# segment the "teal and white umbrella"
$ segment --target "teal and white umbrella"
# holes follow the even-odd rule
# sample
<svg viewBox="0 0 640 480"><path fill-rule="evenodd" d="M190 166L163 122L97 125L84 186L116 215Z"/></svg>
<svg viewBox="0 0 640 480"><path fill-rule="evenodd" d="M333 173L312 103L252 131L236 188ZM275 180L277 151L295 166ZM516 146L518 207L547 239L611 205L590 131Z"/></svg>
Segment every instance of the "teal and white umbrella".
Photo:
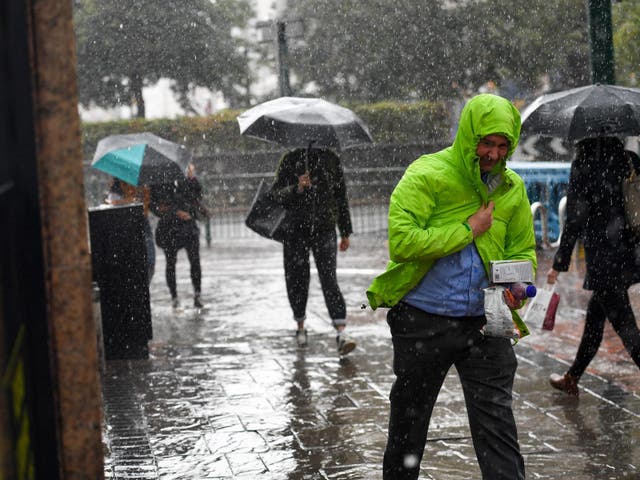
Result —
<svg viewBox="0 0 640 480"><path fill-rule="evenodd" d="M99 141L92 162L91 166L133 185L154 185L171 183L184 179L186 169L191 159L191 154L184 146L172 142L147 132L130 134L114 135L106 137Z"/></svg>

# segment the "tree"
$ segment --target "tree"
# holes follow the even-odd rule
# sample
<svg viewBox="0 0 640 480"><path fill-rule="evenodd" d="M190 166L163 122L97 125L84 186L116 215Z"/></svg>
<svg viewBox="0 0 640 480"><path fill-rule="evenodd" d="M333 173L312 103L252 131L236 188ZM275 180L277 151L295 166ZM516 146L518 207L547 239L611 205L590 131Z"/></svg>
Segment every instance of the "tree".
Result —
<svg viewBox="0 0 640 480"><path fill-rule="evenodd" d="M524 90L537 89L543 76L549 76L555 89L587 83L589 77L587 17L583 0L529 0L524 9L521 0L374 0L367 2L352 0L298 0L291 6L291 15L303 18L309 26L306 36L306 46L292 51L290 68L299 82L299 90L313 84L322 95L368 101L388 99L410 100L416 98L436 99L447 98L466 90L475 91L490 79L500 86L509 82Z"/></svg>
<svg viewBox="0 0 640 480"><path fill-rule="evenodd" d="M313 82L321 94L363 101L437 97L447 92L450 87L442 57L450 46L446 12L438 1L429 0L373 0L365 2L354 0L300 0L291 4L292 15L303 19L308 26L305 36L305 47L291 50L291 70L299 80L300 87Z"/></svg>
<svg viewBox="0 0 640 480"><path fill-rule="evenodd" d="M590 83L588 22L586 6L584 0L529 0L525 8L520 0L471 0L458 8L457 18L461 25L469 25L468 35L460 49L464 49L470 57L466 59L469 69L467 80L472 86L489 79L502 86L507 81L515 82L523 91L534 91L539 88L542 79L546 78L553 90L565 89Z"/></svg>
<svg viewBox="0 0 640 480"><path fill-rule="evenodd" d="M637 87L640 76L640 0L624 0L613 5L612 9L614 36L614 54L616 66L617 82L628 86Z"/></svg>
<svg viewBox="0 0 640 480"><path fill-rule="evenodd" d="M242 50L242 41L232 35L233 27L244 27L251 12L248 0L138 0L134 2L119 0L76 0L74 16L77 42L79 91L80 103L86 106L93 104L105 107L134 104L137 108L137 117L145 118L145 108L141 88L156 83L161 77L173 79L172 87L180 104L188 111L193 111L188 96L197 87L206 87L213 91L220 91L232 104L237 104L243 93L241 85L246 83L247 63Z"/></svg>

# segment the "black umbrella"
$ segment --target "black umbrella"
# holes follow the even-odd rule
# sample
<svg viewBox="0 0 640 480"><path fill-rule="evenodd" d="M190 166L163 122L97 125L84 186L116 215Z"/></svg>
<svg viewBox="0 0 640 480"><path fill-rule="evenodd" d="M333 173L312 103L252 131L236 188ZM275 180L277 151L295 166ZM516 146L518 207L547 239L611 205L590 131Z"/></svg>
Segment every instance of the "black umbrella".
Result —
<svg viewBox="0 0 640 480"><path fill-rule="evenodd" d="M106 137L99 141L92 163L92 167L103 171L132 185L147 185L171 183L184 179L186 168L191 158L190 152L183 146L164 139L148 132L129 134L113 135Z"/></svg>
<svg viewBox="0 0 640 480"><path fill-rule="evenodd" d="M573 141L589 138L612 136L631 136L640 135L640 89L596 84L543 95L539 97L522 112L522 135L542 135L562 138Z"/></svg>
<svg viewBox="0 0 640 480"><path fill-rule="evenodd" d="M242 113L238 118L241 134L253 137L287 147L307 147L312 143L314 147L325 148L342 149L362 144L374 142L366 125L355 113L348 109L318 98L282 97L258 105Z"/></svg>

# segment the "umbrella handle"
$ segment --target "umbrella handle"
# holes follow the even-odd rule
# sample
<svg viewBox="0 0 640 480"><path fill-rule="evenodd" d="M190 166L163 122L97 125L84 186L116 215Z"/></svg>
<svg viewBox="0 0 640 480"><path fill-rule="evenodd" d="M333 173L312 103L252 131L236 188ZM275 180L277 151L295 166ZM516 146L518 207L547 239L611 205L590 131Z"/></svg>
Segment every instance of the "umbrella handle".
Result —
<svg viewBox="0 0 640 480"><path fill-rule="evenodd" d="M315 143L315 140L311 140L310 142L309 140L308 146L305 153L305 167L306 171L309 171L309 162L310 152L314 143Z"/></svg>

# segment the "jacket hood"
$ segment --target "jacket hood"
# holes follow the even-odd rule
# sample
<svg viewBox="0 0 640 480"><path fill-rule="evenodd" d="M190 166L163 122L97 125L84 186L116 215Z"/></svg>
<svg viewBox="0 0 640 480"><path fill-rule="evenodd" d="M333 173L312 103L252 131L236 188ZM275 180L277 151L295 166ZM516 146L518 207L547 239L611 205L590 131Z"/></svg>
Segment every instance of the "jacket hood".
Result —
<svg viewBox="0 0 640 480"><path fill-rule="evenodd" d="M495 134L504 135L509 142L509 151L504 160L498 164L498 169L495 173L503 172L506 166L506 161L516 149L519 138L521 126L520 114L516 107L507 99L491 94L480 94L470 99L462 110L456 136L452 148L454 152L453 158L457 161L463 161L460 167L471 173L473 184L480 179L480 173L476 149L480 140L488 135Z"/></svg>

